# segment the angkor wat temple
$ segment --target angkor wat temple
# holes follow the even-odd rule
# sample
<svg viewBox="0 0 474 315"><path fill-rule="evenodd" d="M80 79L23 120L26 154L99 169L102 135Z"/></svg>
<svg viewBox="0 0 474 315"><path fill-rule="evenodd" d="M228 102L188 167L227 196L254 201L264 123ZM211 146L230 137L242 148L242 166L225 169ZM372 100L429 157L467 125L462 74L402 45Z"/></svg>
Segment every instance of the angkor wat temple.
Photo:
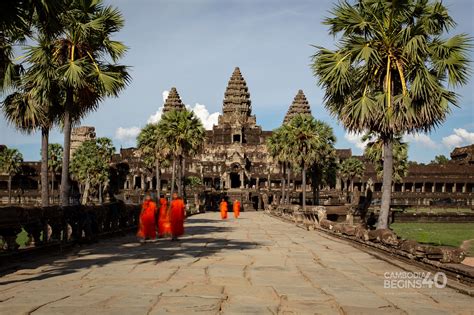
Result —
<svg viewBox="0 0 474 315"><path fill-rule="evenodd" d="M281 194L282 169L267 152L265 142L272 132L262 130L253 114L249 90L239 68L235 68L225 91L222 112L218 119L218 124L206 133L205 145L201 153L193 158L185 160L185 177L193 176L201 179L201 187L188 187L187 199L198 198L208 208L216 208L215 202L222 196L232 199L236 198L241 199L245 210L261 209L270 203L279 201ZM402 183L393 183L393 203L407 205L435 205L469 207L474 206L474 144L466 147L456 148L451 154L451 160L445 165L410 165L407 176ZM136 201L145 190L153 190L156 186L155 170L147 168L143 162L139 151L134 148L126 148L115 155L112 160L111 189L115 195L130 201ZM25 202L39 200L39 162L25 162L22 174L15 176L13 187L17 195L19 190ZM366 171L363 177L355 181L354 186L363 193L370 188L375 204L380 197L382 182L376 175L374 168L370 163L366 163ZM333 185L322 187L321 196L323 202L344 202L347 195L348 183L340 178L335 178ZM299 113L311 114L310 106L302 90L299 89L282 122L288 122L295 115ZM163 113L185 108L176 89L172 88L164 105ZM75 149L82 141L95 137L95 133L93 127L81 127L74 130L72 142ZM300 174L294 174L291 178L291 200L298 203L301 199L302 186ZM162 168L161 185L164 193L168 192L171 176L171 168ZM4 204L7 200L6 184L6 175L0 175L0 195ZM351 149L337 149L337 157L340 162L352 156ZM309 185L307 191L308 202L314 200ZM196 198L195 191L200 191Z"/></svg>

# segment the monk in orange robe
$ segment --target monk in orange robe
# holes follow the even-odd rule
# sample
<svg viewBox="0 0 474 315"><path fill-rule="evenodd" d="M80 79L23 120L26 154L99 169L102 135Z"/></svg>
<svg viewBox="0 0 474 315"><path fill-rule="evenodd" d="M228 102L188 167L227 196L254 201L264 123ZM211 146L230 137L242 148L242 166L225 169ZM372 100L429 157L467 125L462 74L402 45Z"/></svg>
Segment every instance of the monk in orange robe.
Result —
<svg viewBox="0 0 474 315"><path fill-rule="evenodd" d="M160 199L160 207L158 223L158 233L159 237L163 237L166 236L171 235L171 226L169 217L168 204L167 199L162 196Z"/></svg>
<svg viewBox="0 0 474 315"><path fill-rule="evenodd" d="M239 201L237 200L235 200L233 204L233 210L234 218L238 218L240 214L240 208L241 206Z"/></svg>
<svg viewBox="0 0 474 315"><path fill-rule="evenodd" d="M156 204L152 201L151 196L147 194L143 203L142 208L139 219L139 228L137 236L145 240L150 239L156 239L156 228L155 224L157 208Z"/></svg>
<svg viewBox="0 0 474 315"><path fill-rule="evenodd" d="M185 209L184 200L179 197L177 193L173 193L170 209L170 218L171 228L172 240L177 240L179 235L180 236L184 234L184 227Z"/></svg>
<svg viewBox="0 0 474 315"><path fill-rule="evenodd" d="M227 219L228 205L226 201L224 200L226 199L222 199L221 204L220 202L220 207L221 219Z"/></svg>

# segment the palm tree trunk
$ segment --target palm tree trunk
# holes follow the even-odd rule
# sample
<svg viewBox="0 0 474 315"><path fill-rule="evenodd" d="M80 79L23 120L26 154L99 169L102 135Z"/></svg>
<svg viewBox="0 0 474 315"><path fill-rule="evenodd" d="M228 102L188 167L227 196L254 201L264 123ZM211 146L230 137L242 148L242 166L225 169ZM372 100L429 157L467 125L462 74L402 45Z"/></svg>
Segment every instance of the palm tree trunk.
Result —
<svg viewBox="0 0 474 315"><path fill-rule="evenodd" d="M291 172L291 168L289 164L287 166L287 188L286 199L287 197L286 203L289 204L290 204L290 197L291 191L290 187L291 179L290 180Z"/></svg>
<svg viewBox="0 0 474 315"><path fill-rule="evenodd" d="M286 199L285 198L285 170L286 168L285 163L282 163L282 171L281 188L281 203L284 204Z"/></svg>
<svg viewBox="0 0 474 315"><path fill-rule="evenodd" d="M8 204L11 205L11 196L12 198L11 189L12 179L12 175L9 175L8 178Z"/></svg>
<svg viewBox="0 0 474 315"><path fill-rule="evenodd" d="M388 221L390 209L393 168L393 144L391 139L384 139L383 150L384 148L383 157L383 179L382 194L381 207L380 211L377 225L377 229L384 229L388 228Z"/></svg>
<svg viewBox="0 0 474 315"><path fill-rule="evenodd" d="M182 163L182 157L180 154L178 161L177 168L178 166L177 175L178 173L177 178L178 194L181 198L182 197L183 189L183 178L182 172L183 174Z"/></svg>
<svg viewBox="0 0 474 315"><path fill-rule="evenodd" d="M176 177L176 163L177 157L175 156L173 157L172 170L172 179L171 184L170 197L170 201L171 199L175 189Z"/></svg>
<svg viewBox="0 0 474 315"><path fill-rule="evenodd" d="M185 172L186 167L185 169L186 162L184 158L182 156L181 167L181 175L182 193L180 196L184 199L182 200L186 200L186 189Z"/></svg>
<svg viewBox="0 0 474 315"><path fill-rule="evenodd" d="M67 96L67 100L66 109L64 115L64 124L63 128L64 136L64 145L62 165L61 183L60 194L60 202L61 206L69 206L69 196L70 192L69 177L70 152L71 132L71 118L70 114L69 109L72 104L73 98L72 91L68 89Z"/></svg>
<svg viewBox="0 0 474 315"><path fill-rule="evenodd" d="M99 204L101 205L103 204L102 191L102 183L99 183Z"/></svg>
<svg viewBox="0 0 474 315"><path fill-rule="evenodd" d="M84 205L86 205L88 200L89 190L90 184L89 179L87 179L85 185L81 203Z"/></svg>
<svg viewBox="0 0 474 315"><path fill-rule="evenodd" d="M48 167L48 150L49 132L49 128L42 128L41 133L41 204L43 208L49 206L49 202Z"/></svg>
<svg viewBox="0 0 474 315"><path fill-rule="evenodd" d="M161 190L160 168L160 161L157 157L156 162L156 185L157 199L159 202Z"/></svg>
<svg viewBox="0 0 474 315"><path fill-rule="evenodd" d="M302 205L303 211L307 210L306 209L306 165L307 164L303 163L302 174L302 198L303 196Z"/></svg>
<svg viewBox="0 0 474 315"><path fill-rule="evenodd" d="M54 199L54 193L55 177L55 173L53 170L51 173L51 193L52 197L51 200L54 205L55 200Z"/></svg>

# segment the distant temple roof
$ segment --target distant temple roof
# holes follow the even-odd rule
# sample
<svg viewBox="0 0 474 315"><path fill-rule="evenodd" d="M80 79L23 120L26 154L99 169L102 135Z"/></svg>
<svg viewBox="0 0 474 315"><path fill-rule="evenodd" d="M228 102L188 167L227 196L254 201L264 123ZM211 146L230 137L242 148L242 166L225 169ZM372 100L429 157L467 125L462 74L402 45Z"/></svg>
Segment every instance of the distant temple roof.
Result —
<svg viewBox="0 0 474 315"><path fill-rule="evenodd" d="M173 110L181 110L185 108L184 104L183 104L179 95L175 87L172 87L166 100L164 105L163 112L164 113L166 113Z"/></svg>
<svg viewBox="0 0 474 315"><path fill-rule="evenodd" d="M466 146L462 147L458 147L453 150L450 155L451 157L452 162L454 162L458 164L474 164L474 144L473 144Z"/></svg>
<svg viewBox="0 0 474 315"><path fill-rule="evenodd" d="M311 115L311 111L310 106L303 91L300 89L297 93L292 103L287 112L283 122L285 124L290 122L292 118L299 114L307 114Z"/></svg>
<svg viewBox="0 0 474 315"><path fill-rule="evenodd" d="M246 82L243 77L238 67L236 67L228 83L225 93L223 104L223 115L231 115L236 114L240 116L251 116L251 104L250 95Z"/></svg>

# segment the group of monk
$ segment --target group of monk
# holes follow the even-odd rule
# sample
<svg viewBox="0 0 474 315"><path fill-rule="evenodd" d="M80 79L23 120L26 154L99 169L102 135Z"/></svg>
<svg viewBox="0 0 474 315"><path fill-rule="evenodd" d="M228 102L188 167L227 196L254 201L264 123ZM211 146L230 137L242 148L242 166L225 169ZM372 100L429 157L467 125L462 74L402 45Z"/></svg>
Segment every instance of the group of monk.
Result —
<svg viewBox="0 0 474 315"><path fill-rule="evenodd" d="M227 201L224 199L222 199L220 203L220 209L221 219L227 219L228 205ZM240 207L241 209L240 202L237 200L235 200L233 204L233 210L234 218L236 218L237 219L240 215Z"/></svg>
<svg viewBox="0 0 474 315"><path fill-rule="evenodd" d="M179 198L177 193L173 193L171 202L168 208L168 200L162 196L159 201L160 205L159 210L149 194L146 195L142 207L139 219L139 229L137 235L140 238L144 240L152 240L156 239L158 229L159 238L164 237L171 236L173 240L178 240L178 237L184 234L184 228L185 208L183 199Z"/></svg>

